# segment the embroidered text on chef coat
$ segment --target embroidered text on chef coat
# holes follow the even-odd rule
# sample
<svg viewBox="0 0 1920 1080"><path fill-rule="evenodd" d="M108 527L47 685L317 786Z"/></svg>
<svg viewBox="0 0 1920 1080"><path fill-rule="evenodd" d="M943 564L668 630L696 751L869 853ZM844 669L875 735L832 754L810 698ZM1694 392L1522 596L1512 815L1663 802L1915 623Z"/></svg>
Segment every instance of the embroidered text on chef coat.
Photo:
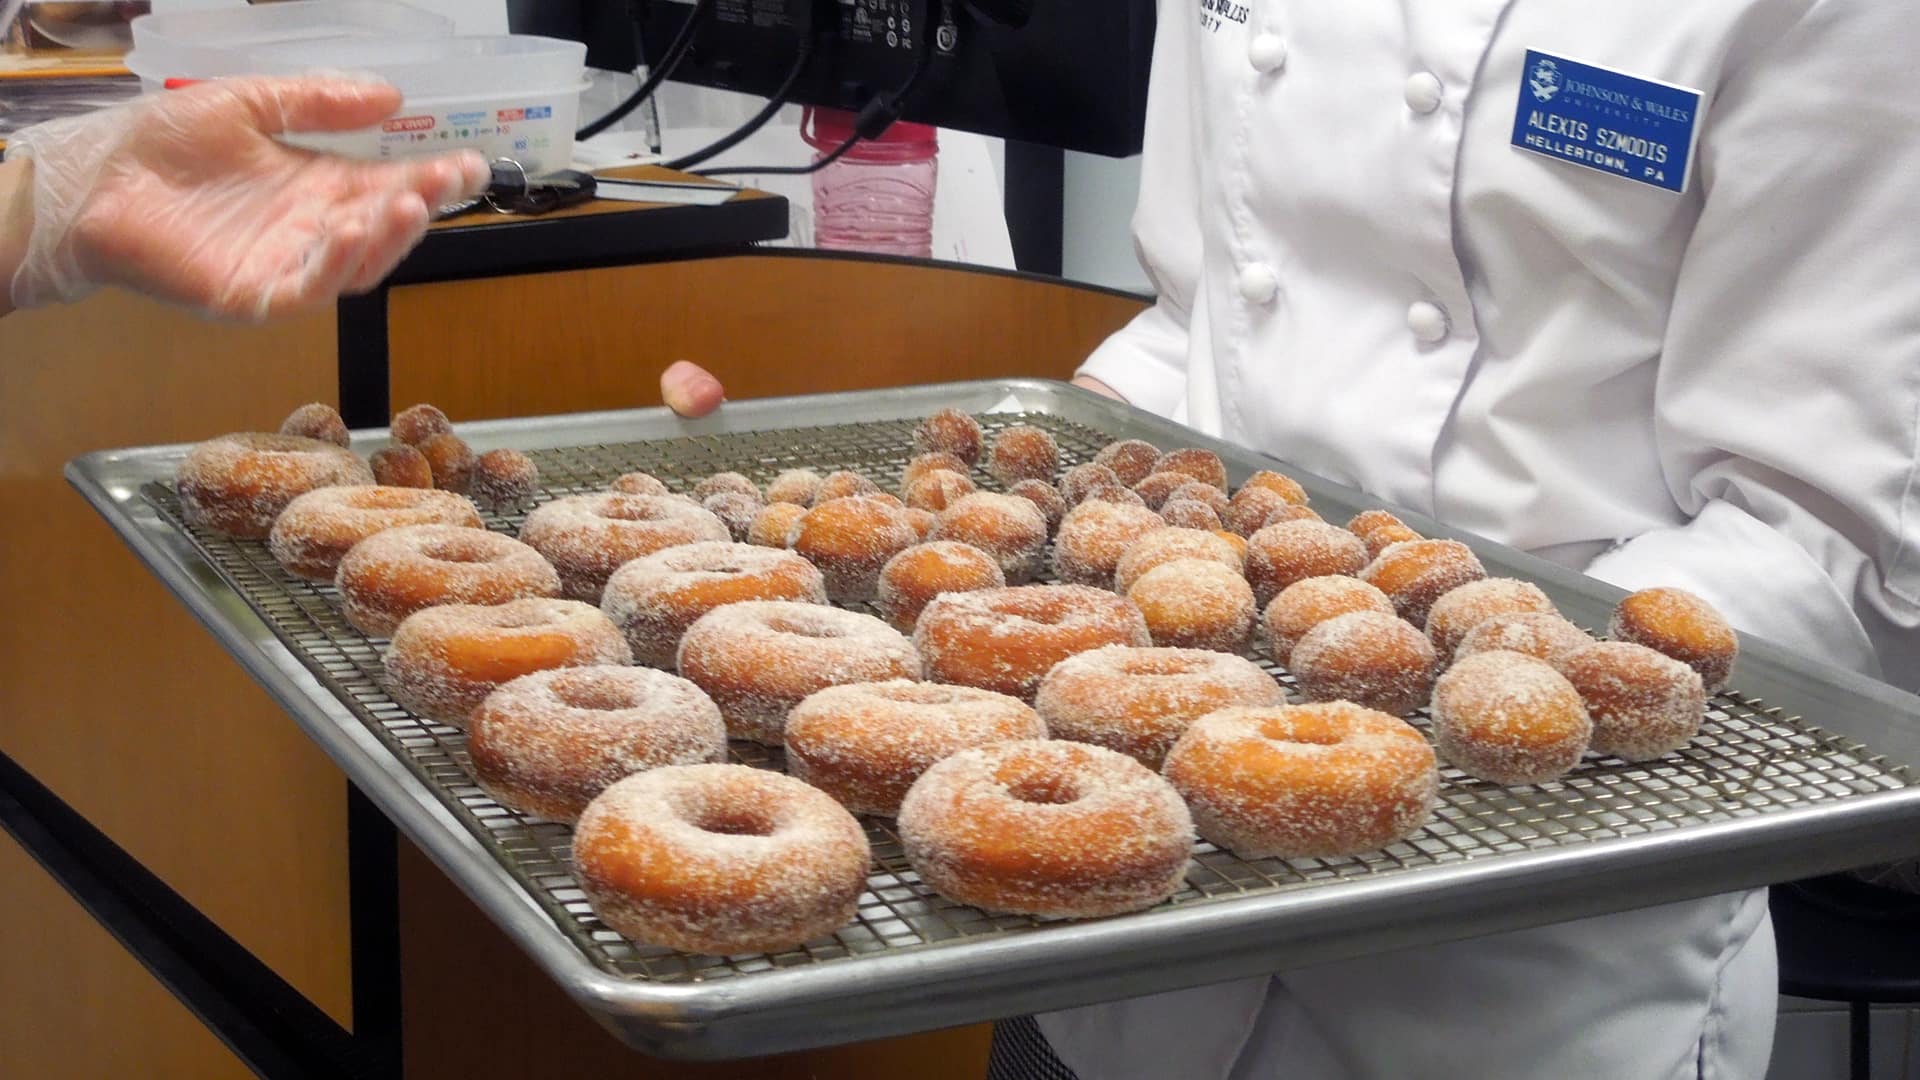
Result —
<svg viewBox="0 0 1920 1080"><path fill-rule="evenodd" d="M1699 91L1633 76L1528 49L1516 109L1511 142L1514 147L1675 192L1685 191L1699 128L1702 95Z"/></svg>

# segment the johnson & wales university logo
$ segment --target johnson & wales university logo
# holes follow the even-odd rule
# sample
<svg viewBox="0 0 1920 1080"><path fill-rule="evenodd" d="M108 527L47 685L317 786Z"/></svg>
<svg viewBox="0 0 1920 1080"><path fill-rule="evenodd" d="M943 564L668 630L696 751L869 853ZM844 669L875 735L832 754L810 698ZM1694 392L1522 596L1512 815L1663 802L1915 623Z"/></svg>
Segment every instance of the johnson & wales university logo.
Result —
<svg viewBox="0 0 1920 1080"><path fill-rule="evenodd" d="M1555 63L1549 59L1542 58L1537 62L1530 75L1529 85L1536 99L1542 102L1551 101L1561 89L1562 77Z"/></svg>

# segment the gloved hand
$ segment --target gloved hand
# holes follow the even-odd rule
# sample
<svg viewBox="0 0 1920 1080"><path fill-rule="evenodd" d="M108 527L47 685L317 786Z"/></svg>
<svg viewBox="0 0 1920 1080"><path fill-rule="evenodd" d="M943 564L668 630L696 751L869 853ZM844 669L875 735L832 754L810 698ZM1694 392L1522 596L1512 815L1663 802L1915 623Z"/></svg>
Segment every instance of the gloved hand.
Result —
<svg viewBox="0 0 1920 1080"><path fill-rule="evenodd" d="M256 321L322 308L341 295L374 287L423 236L433 208L476 194L488 179L485 159L473 150L385 162L351 160L287 147L271 137L284 132L351 130L377 123L398 109L402 96L391 86L331 77L276 79L250 77L220 80L154 95L112 109L28 128L10 139L7 155L31 158L33 227L23 260L10 285L17 308L78 299L102 284L122 285L221 318Z"/></svg>
<svg viewBox="0 0 1920 1080"><path fill-rule="evenodd" d="M708 415L718 409L724 400L724 389L717 378L701 366L688 361L676 361L663 370L660 379L663 402L677 414L687 417L699 417Z"/></svg>

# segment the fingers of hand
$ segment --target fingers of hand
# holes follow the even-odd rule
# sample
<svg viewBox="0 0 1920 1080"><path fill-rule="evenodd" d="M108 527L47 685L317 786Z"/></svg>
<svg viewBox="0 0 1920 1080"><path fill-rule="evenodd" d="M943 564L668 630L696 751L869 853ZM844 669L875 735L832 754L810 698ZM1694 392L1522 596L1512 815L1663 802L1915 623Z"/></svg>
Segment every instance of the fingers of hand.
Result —
<svg viewBox="0 0 1920 1080"><path fill-rule="evenodd" d="M246 110L256 130L266 135L307 131L342 131L369 126L392 115L401 106L401 92L388 84L341 76L305 76L294 78L253 77L226 79L173 92L181 95L224 92ZM232 124L232 116L221 116L222 110L208 110L209 123Z"/></svg>
<svg viewBox="0 0 1920 1080"><path fill-rule="evenodd" d="M664 370L660 378L662 397L669 408L682 416L697 417L708 415L720 406L724 398L724 390L718 379L698 365L685 361L677 361Z"/></svg>
<svg viewBox="0 0 1920 1080"><path fill-rule="evenodd" d="M343 291L356 294L371 290L382 281L419 241L426 231L430 216L427 203L413 192L397 192L376 203L371 212L370 224L357 269L348 280Z"/></svg>

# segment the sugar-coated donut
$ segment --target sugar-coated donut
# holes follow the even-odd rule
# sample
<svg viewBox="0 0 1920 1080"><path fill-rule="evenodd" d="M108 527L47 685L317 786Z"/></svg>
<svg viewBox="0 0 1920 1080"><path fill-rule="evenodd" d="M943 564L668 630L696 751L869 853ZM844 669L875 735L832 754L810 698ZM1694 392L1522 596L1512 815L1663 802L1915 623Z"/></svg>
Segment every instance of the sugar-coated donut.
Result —
<svg viewBox="0 0 1920 1080"><path fill-rule="evenodd" d="M1085 463L1071 467L1063 475L1060 482L1060 490L1070 508L1085 500L1088 492L1095 487L1123 486L1112 469L1097 463Z"/></svg>
<svg viewBox="0 0 1920 1080"><path fill-rule="evenodd" d="M1375 528L1368 532L1363 539L1370 559L1376 559L1389 548L1398 544L1415 542L1425 539L1422 535L1403 525L1387 524Z"/></svg>
<svg viewBox="0 0 1920 1080"><path fill-rule="evenodd" d="M1029 500L1041 511L1046 520L1049 535L1056 531L1068 507L1065 499L1057 489L1047 482L1038 480L1021 480L1009 487L1006 493Z"/></svg>
<svg viewBox="0 0 1920 1080"><path fill-rule="evenodd" d="M392 698L420 718L465 728L470 714L495 689L524 675L555 668L631 664L631 653L618 628L598 609L583 602L533 596L496 605L448 604L422 609L404 619L394 631L383 661Z"/></svg>
<svg viewBox="0 0 1920 1080"><path fill-rule="evenodd" d="M1373 611L1392 616L1396 614L1391 601L1375 587L1352 577L1340 574L1302 579L1286 587L1266 606L1263 616L1271 656L1280 665L1287 666L1294 647L1307 632L1328 619L1358 611Z"/></svg>
<svg viewBox="0 0 1920 1080"><path fill-rule="evenodd" d="M728 492L749 496L757 502L765 501L761 490L751 479L736 471L724 471L707 476L699 481L690 492L696 502L704 502L713 495Z"/></svg>
<svg viewBox="0 0 1920 1080"><path fill-rule="evenodd" d="M637 663L662 668L673 666L681 637L697 619L718 607L747 600L780 600L825 605L824 577L809 561L790 552L740 543L709 541L667 548L624 564L609 578L601 599L601 608L622 631Z"/></svg>
<svg viewBox="0 0 1920 1080"><path fill-rule="evenodd" d="M424 455L411 445L397 444L376 451L370 456L369 464L375 483L380 486L419 488L430 488L434 487L431 467Z"/></svg>
<svg viewBox="0 0 1920 1080"><path fill-rule="evenodd" d="M1167 527L1157 513L1144 507L1089 499L1067 513L1055 538L1053 557L1055 573L1061 582L1111 588L1114 584L1114 573L1119 561L1129 547L1148 534Z"/></svg>
<svg viewBox="0 0 1920 1080"><path fill-rule="evenodd" d="M687 500L671 496L646 496L609 492L562 497L530 511L520 531L520 539L545 555L559 573L567 597L598 603L608 577L624 563L665 548L702 541L730 541L729 528L713 513Z"/></svg>
<svg viewBox="0 0 1920 1080"><path fill-rule="evenodd" d="M734 491L720 491L708 496L701 502L701 506L720 520L726 527L732 539L737 542L746 542L751 532L752 524L765 504L756 497Z"/></svg>
<svg viewBox="0 0 1920 1080"><path fill-rule="evenodd" d="M268 538L269 551L287 572L314 581L331 581L345 553L363 539L385 529L409 525L444 524L475 528L485 527L472 501L456 493L407 487L336 485L308 491L292 500L274 522Z"/></svg>
<svg viewBox="0 0 1920 1080"><path fill-rule="evenodd" d="M1442 595L1467 583L1485 578L1486 573L1477 557L1465 544L1455 540L1438 539L1407 542L1391 545L1359 571L1358 576L1379 588L1392 600L1401 616L1416 626L1424 626L1431 607Z"/></svg>
<svg viewBox="0 0 1920 1080"><path fill-rule="evenodd" d="M970 544L994 557L999 564L1008 583L1019 584L1029 581L1041 571L1048 534L1044 514L1031 502L1018 496L988 492L974 492L958 500L939 513L930 538L934 540L952 540Z"/></svg>
<svg viewBox="0 0 1920 1080"><path fill-rule="evenodd" d="M619 493L634 495L665 496L672 493L666 484L648 473L635 471L623 474L615 479L609 486L609 490Z"/></svg>
<svg viewBox="0 0 1920 1080"><path fill-rule="evenodd" d="M316 439L271 433L235 433L214 438L192 448L178 466L175 486L186 521L233 537L266 540L275 519L293 498L320 487L348 484L365 485L374 482L370 468L349 450Z"/></svg>
<svg viewBox="0 0 1920 1080"><path fill-rule="evenodd" d="M1344 530L1320 521L1298 520L1264 526L1248 538L1247 576L1261 605L1267 605L1283 589L1298 581L1320 576L1357 574L1366 564L1365 548L1360 540Z"/></svg>
<svg viewBox="0 0 1920 1080"><path fill-rule="evenodd" d="M1195 480L1190 473L1176 471L1153 472L1129 488L1149 507L1157 510L1169 500L1174 492Z"/></svg>
<svg viewBox="0 0 1920 1080"><path fill-rule="evenodd" d="M1094 462L1112 471L1121 484L1130 487L1144 480L1153 470L1154 465L1159 459L1161 451L1150 443L1137 439L1130 439L1111 443L1101 449L1094 458Z"/></svg>
<svg viewBox="0 0 1920 1080"><path fill-rule="evenodd" d="M469 444L458 436L449 432L432 435L417 444L417 448L427 460L437 488L466 494L469 490L473 470L477 462L477 455Z"/></svg>
<svg viewBox="0 0 1920 1080"><path fill-rule="evenodd" d="M1663 587L1640 590L1622 599L1613 612L1608 628L1609 637L1650 647L1689 665L1701 675L1707 693L1716 692L1726 686L1738 654L1738 638L1730 625L1714 607L1699 596L1678 588Z"/></svg>
<svg viewBox="0 0 1920 1080"><path fill-rule="evenodd" d="M1250 644L1257 608L1252 590L1240 572L1213 559L1184 559L1162 564L1144 573L1125 594L1142 610L1154 645L1240 653Z"/></svg>
<svg viewBox="0 0 1920 1080"><path fill-rule="evenodd" d="M1023 479L1051 480L1058 464L1059 452L1057 441L1049 432L1034 426L1021 424L1008 427L994 437L986 461L987 471L1003 485L1009 486Z"/></svg>
<svg viewBox="0 0 1920 1080"><path fill-rule="evenodd" d="M1197 448L1182 448L1165 452L1155 463L1151 473L1169 472L1182 473L1201 481L1224 492L1227 488L1227 475L1224 463L1215 452Z"/></svg>
<svg viewBox="0 0 1920 1080"><path fill-rule="evenodd" d="M1563 776L1579 762L1593 732L1590 717L1576 688L1549 663L1513 651L1488 651L1459 658L1435 683L1431 711L1436 748L1444 760L1471 776L1505 785L1538 784Z"/></svg>
<svg viewBox="0 0 1920 1080"><path fill-rule="evenodd" d="M1163 521L1171 527L1212 531L1222 529L1221 517L1206 503L1192 499L1170 498L1158 510Z"/></svg>
<svg viewBox="0 0 1920 1080"><path fill-rule="evenodd" d="M828 793L855 814L893 816L912 783L932 764L960 750L1014 740L1046 739L1048 729L1031 706L1006 695L973 688L898 680L831 687L809 696L790 712L786 730L786 763L791 774Z"/></svg>
<svg viewBox="0 0 1920 1080"><path fill-rule="evenodd" d="M933 452L916 455L904 466L901 479L900 489L903 494L919 478L932 471L942 469L966 475L971 471L968 463L948 452Z"/></svg>
<svg viewBox="0 0 1920 1080"><path fill-rule="evenodd" d="M1390 525L1405 528L1404 522L1395 515L1383 509L1370 509L1357 514L1345 525L1349 530L1363 539L1376 529Z"/></svg>
<svg viewBox="0 0 1920 1080"><path fill-rule="evenodd" d="M928 416L917 426L913 434L915 450L919 453L946 452L958 457L970 467L979 460L984 440L984 432L978 421L966 413L956 409L946 408Z"/></svg>
<svg viewBox="0 0 1920 1080"><path fill-rule="evenodd" d="M394 415L391 422L390 433L392 438L404 444L417 446L435 435L452 433L452 425L446 414L434 405L421 403L407 407Z"/></svg>
<svg viewBox="0 0 1920 1080"><path fill-rule="evenodd" d="M1286 521L1301 520L1324 521L1322 517L1310 507L1296 504L1288 504L1277 508L1265 519L1264 525L1278 524Z"/></svg>
<svg viewBox="0 0 1920 1080"><path fill-rule="evenodd" d="M389 636L406 617L421 609L444 604L498 604L529 597L551 597L560 594L560 579L551 564L530 546L499 533L453 525L418 525L386 529L358 543L341 559L335 578L346 620L364 633L375 637Z"/></svg>
<svg viewBox="0 0 1920 1080"><path fill-rule="evenodd" d="M931 511L916 508L908 507L901 511L905 519L912 528L920 542L926 541L930 536L937 522L937 516Z"/></svg>
<svg viewBox="0 0 1920 1080"><path fill-rule="evenodd" d="M537 465L524 453L511 449L494 449L479 455L474 464L470 479L470 492L477 500L495 507L510 506L531 498L538 489L539 475Z"/></svg>
<svg viewBox="0 0 1920 1080"><path fill-rule="evenodd" d="M1399 719L1346 701L1286 707L1229 708L1198 719L1168 754L1164 773L1189 804L1200 837L1243 858L1328 858L1375 850L1411 836L1429 821L1436 803L1438 774L1434 751L1416 729Z"/></svg>
<svg viewBox="0 0 1920 1080"><path fill-rule="evenodd" d="M1100 501L1137 506L1145 506L1145 500L1131 490L1117 484L1095 483L1085 488L1082 502Z"/></svg>
<svg viewBox="0 0 1920 1080"><path fill-rule="evenodd" d="M1152 639L1138 606L1105 590L1073 585L1050 586L1030 585L940 595L924 608L913 636L929 680L993 690L1031 701L1043 676L1058 662L1078 653L1113 644L1147 646Z"/></svg>
<svg viewBox="0 0 1920 1080"><path fill-rule="evenodd" d="M1496 615L1527 612L1557 613L1553 603L1539 587L1530 582L1511 578L1486 578L1461 585L1441 595L1431 606L1425 624L1427 635L1434 645L1437 657L1443 666L1450 663L1455 649L1468 632L1481 622Z"/></svg>
<svg viewBox="0 0 1920 1080"><path fill-rule="evenodd" d="M836 499L862 495L872 496L881 494L880 486L864 475L848 470L839 470L827 474L816 489L812 505L818 506Z"/></svg>
<svg viewBox="0 0 1920 1080"><path fill-rule="evenodd" d="M315 402L299 406L285 419L279 429L279 433L310 438L345 448L350 447L351 436L342 418L336 409L324 403Z"/></svg>
<svg viewBox="0 0 1920 1080"><path fill-rule="evenodd" d="M925 472L904 489L902 497L908 507L938 512L976 490L976 486L968 476L952 470L936 469Z"/></svg>
<svg viewBox="0 0 1920 1080"><path fill-rule="evenodd" d="M1393 614L1362 610L1336 616L1321 622L1306 632L1292 649L1288 666L1308 701L1344 700L1396 716L1408 714L1426 704L1432 691L1436 663L1433 645L1419 630Z"/></svg>
<svg viewBox="0 0 1920 1080"><path fill-rule="evenodd" d="M974 546L960 541L937 540L918 544L897 554L884 566L878 583L876 607L889 624L904 634L911 634L924 607L939 594L1005 587L1007 581L999 563L994 557Z"/></svg>
<svg viewBox="0 0 1920 1080"><path fill-rule="evenodd" d="M1452 659L1456 661L1474 653L1501 650L1520 652L1551 663L1557 661L1560 655L1592 643L1595 639L1556 612L1519 612L1491 616L1471 628L1455 648Z"/></svg>
<svg viewBox="0 0 1920 1080"><path fill-rule="evenodd" d="M1254 490L1266 490L1279 495L1291 504L1305 506L1310 500L1304 488L1290 476L1271 470L1259 470L1252 474L1241 486L1241 491Z"/></svg>
<svg viewBox="0 0 1920 1080"><path fill-rule="evenodd" d="M1290 520L1293 516L1292 508L1297 505L1278 492L1263 486L1243 486L1232 498L1221 520L1225 527L1244 536L1250 536L1268 523L1275 513L1286 509Z"/></svg>
<svg viewBox="0 0 1920 1080"><path fill-rule="evenodd" d="M1589 749L1633 762L1653 760L1686 745L1699 730L1705 712L1706 692L1699 673L1684 663L1648 647L1626 642L1595 642L1562 654L1554 665L1579 693L1594 724Z"/></svg>
<svg viewBox="0 0 1920 1080"><path fill-rule="evenodd" d="M1166 754L1193 721L1213 711L1233 706L1282 705L1286 697L1278 682L1245 657L1203 650L1109 646L1072 656L1053 667L1041 682L1034 704L1054 738L1091 743L1123 753L1159 772Z"/></svg>
<svg viewBox="0 0 1920 1080"><path fill-rule="evenodd" d="M1093 917L1141 909L1168 898L1181 887L1192 843L1192 819L1178 794L1164 779L1127 756L1096 746L1064 741L1017 741L958 752L934 764L916 781L902 802L897 822L904 853L925 884L947 899L991 910L1046 916Z"/></svg>
<svg viewBox="0 0 1920 1080"><path fill-rule="evenodd" d="M793 523L788 536L788 546L820 568L825 578L828 597L838 602L870 600L875 596L880 570L894 555L919 541L919 535L900 508L875 495L841 497L818 503Z"/></svg>
<svg viewBox="0 0 1920 1080"><path fill-rule="evenodd" d="M749 527L747 537L748 542L757 546L785 549L793 526L807 511L807 507L789 502L771 502L757 511Z"/></svg>
<svg viewBox="0 0 1920 1080"><path fill-rule="evenodd" d="M823 479L815 470L805 468L783 470L767 486L765 494L767 503L786 503L804 506L810 506Z"/></svg>
<svg viewBox="0 0 1920 1080"><path fill-rule="evenodd" d="M831 797L791 777L737 764L670 765L625 778L606 789L583 811L573 837L573 862L589 904L605 925L634 940L693 952L723 955L784 950L830 933L854 917L871 854L861 825Z"/></svg>
<svg viewBox="0 0 1920 1080"><path fill-rule="evenodd" d="M597 794L623 777L658 767L724 761L727 735L718 707L690 681L650 669L615 664L545 669L510 680L486 697L471 713L467 744L478 784L503 806L557 821L574 821ZM556 601L586 607L578 601Z"/></svg>
<svg viewBox="0 0 1920 1080"><path fill-rule="evenodd" d="M1179 500L1190 500L1200 502L1215 511L1216 515L1225 515L1232 504L1225 492L1221 489L1197 480L1191 481L1173 490L1162 505Z"/></svg>
<svg viewBox="0 0 1920 1080"><path fill-rule="evenodd" d="M719 607L698 618L682 637L676 662L681 674L706 691L720 708L731 736L770 745L781 745L787 713L805 697L829 685L920 678L920 662L912 642L874 616L825 606L785 601L747 601Z"/></svg>
<svg viewBox="0 0 1920 1080"><path fill-rule="evenodd" d="M1244 567L1244 552L1213 532L1184 528L1170 527L1147 533L1128 547L1117 564L1114 575L1115 591L1125 594L1147 572L1163 564L1183 559L1210 559L1239 573Z"/></svg>

